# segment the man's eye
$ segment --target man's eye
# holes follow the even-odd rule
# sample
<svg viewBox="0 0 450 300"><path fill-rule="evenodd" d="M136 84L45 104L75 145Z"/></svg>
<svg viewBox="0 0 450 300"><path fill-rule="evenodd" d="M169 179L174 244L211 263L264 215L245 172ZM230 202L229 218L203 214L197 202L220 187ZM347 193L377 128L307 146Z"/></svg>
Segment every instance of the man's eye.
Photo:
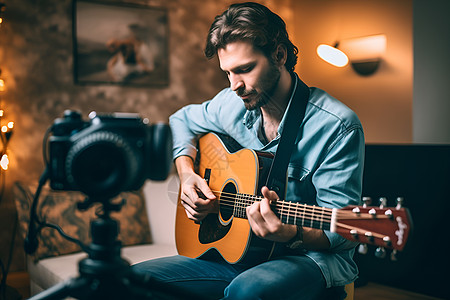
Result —
<svg viewBox="0 0 450 300"><path fill-rule="evenodd" d="M248 73L249 72L254 68L250 66L245 68L244 68L239 71L242 73Z"/></svg>

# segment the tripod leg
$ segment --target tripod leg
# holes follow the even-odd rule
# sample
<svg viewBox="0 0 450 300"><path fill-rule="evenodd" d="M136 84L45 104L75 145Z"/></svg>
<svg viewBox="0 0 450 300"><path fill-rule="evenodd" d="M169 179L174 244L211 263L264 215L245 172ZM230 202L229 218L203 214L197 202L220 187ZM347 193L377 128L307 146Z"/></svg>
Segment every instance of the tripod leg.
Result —
<svg viewBox="0 0 450 300"><path fill-rule="evenodd" d="M82 289L86 289L90 282L90 280L86 278L79 277L77 278L73 278L66 281L58 284L28 299L31 300L46 300L59 299L63 299L70 296L73 296L75 291Z"/></svg>

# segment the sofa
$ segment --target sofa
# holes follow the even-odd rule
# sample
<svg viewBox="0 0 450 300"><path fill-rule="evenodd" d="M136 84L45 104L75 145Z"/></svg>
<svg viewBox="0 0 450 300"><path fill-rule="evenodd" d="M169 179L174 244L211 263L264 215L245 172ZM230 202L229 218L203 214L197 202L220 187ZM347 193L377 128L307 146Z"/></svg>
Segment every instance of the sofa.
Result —
<svg viewBox="0 0 450 300"><path fill-rule="evenodd" d="M173 255L177 253L174 236L176 205L179 181L177 175L171 174L164 182L147 181L136 198L136 194L128 194L127 204L115 216L121 224L119 239L124 240L120 256L132 264L154 258ZM40 252L40 256L32 255L27 255L27 268L30 278L31 295L37 294L61 282L78 276L78 262L88 255L79 248L68 241L54 237L56 231L51 229L47 232L53 232L50 238L42 238L46 234L41 234L40 243L51 241L53 243L44 250ZM15 190L16 205L18 209L19 220L23 235L26 231L30 201L34 188L22 183L16 183ZM48 202L50 197L52 206L63 205L65 208L75 206L71 198L74 192L55 192L47 189L40 198L40 204L43 199ZM70 231L72 227L72 235L78 232L79 237L87 234L89 224L78 219L62 229ZM59 211L53 214L59 217L65 215L79 215L84 217L83 212L63 213ZM52 217L53 206L41 217L48 221ZM132 220L124 220L123 214L127 218L140 214ZM135 234L141 237L137 240L131 237ZM68 218L64 217L59 220L64 223ZM59 249L54 248L59 242ZM148 228L137 228L143 226Z"/></svg>

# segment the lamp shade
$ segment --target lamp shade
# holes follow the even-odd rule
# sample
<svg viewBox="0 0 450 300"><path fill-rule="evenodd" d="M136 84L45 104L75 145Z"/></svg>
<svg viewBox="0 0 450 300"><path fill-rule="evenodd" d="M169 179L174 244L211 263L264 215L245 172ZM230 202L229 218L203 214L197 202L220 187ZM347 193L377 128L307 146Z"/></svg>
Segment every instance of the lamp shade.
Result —
<svg viewBox="0 0 450 300"><path fill-rule="evenodd" d="M363 62L379 60L384 55L386 48L386 35L381 34L379 35L375 35L363 37L348 39L344 39L339 42L339 47L342 51L346 53L352 62Z"/></svg>
<svg viewBox="0 0 450 300"><path fill-rule="evenodd" d="M322 44L317 47L317 53L320 58L329 63L337 67L343 67L347 65L349 61L349 60L346 54L340 50L335 47L330 46L325 44Z"/></svg>
<svg viewBox="0 0 450 300"><path fill-rule="evenodd" d="M329 63L337 67L345 67L350 61L353 69L359 74L365 76L373 74L378 68L386 49L386 35L382 34L341 40L333 47L328 45L322 44L317 47L317 53L320 58Z"/></svg>

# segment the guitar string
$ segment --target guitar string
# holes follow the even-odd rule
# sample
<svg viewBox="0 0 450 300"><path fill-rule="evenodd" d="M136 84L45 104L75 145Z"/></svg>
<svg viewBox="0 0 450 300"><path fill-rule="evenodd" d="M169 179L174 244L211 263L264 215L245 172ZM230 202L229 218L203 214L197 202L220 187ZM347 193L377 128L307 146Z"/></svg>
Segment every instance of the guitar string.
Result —
<svg viewBox="0 0 450 300"><path fill-rule="evenodd" d="M304 211L319 209L323 210L323 214L331 216L332 214L332 209L316 206L311 207L306 204L299 203L287 201L280 202L275 202L275 205L277 208L281 208L281 210L288 209L293 209L297 210L300 209ZM238 197L241 196L249 198L244 202L251 204L256 201L259 201L263 198L257 196L245 194L236 194L224 192L212 191L216 194L225 195L220 198L222 203L225 198L227 203L235 204ZM274 204L271 205L274 206Z"/></svg>
<svg viewBox="0 0 450 300"><path fill-rule="evenodd" d="M363 235L363 234L368 231L361 228L352 226L351 226L338 222L336 224L337 226L351 230L355 230L360 234L358 235ZM382 239L386 236L375 232L370 232L372 233L372 237Z"/></svg>
<svg viewBox="0 0 450 300"><path fill-rule="evenodd" d="M321 216L328 216L327 220L331 220L332 209L317 206L313 206L309 207L308 205L300 203L286 201L283 203L275 202L275 206L280 209L283 214L284 210L288 210L288 217L290 217L289 211L293 209L295 213L292 217L302 216L308 214L308 216L313 216L312 219L319 219L318 213ZM247 197L243 204L248 204L247 206L251 205L254 201L259 201L263 198L257 196L245 194L236 194L224 192L212 191L216 194L220 194L225 195L220 198L221 202L225 202L225 206L235 207L236 203L235 199L239 196ZM350 211L346 211L338 210L337 212L339 219L372 219L375 217L373 215L366 213L361 213L357 214ZM312 215L313 210L322 210L321 214L318 212ZM383 215L379 215L378 218L389 218L389 216ZM243 208L247 207L242 205L242 209Z"/></svg>
<svg viewBox="0 0 450 300"><path fill-rule="evenodd" d="M220 198L221 206L223 201L225 202L225 206L234 207L236 203L235 199L240 195L244 197L257 199L261 200L263 198L258 196L246 194L239 194L232 193L213 191L217 195L225 195ZM357 214L349 211L345 211L337 210L338 219L352 219L365 220L369 219L371 220L375 217L368 213L361 213ZM284 203L276 203L277 206L290 206L288 212L289 214L291 209L295 210L296 215L292 218L302 217L302 213L298 214L298 207L291 207L294 206L303 206L302 209L306 211L307 205L305 204L287 201ZM345 224L341 222L336 222L336 226L342 228L349 229L355 229L360 235L368 231L361 228L350 226ZM384 235L371 231L374 238L384 238ZM389 216L383 215L377 215L377 219L382 218L390 218ZM246 202L249 202L251 205L255 200L246 199ZM315 206L315 209L320 208L326 210L331 210L327 208L323 208ZM242 208L246 208L243 205ZM312 211L313 209L308 209Z"/></svg>
<svg viewBox="0 0 450 300"><path fill-rule="evenodd" d="M299 212L297 208L293 208L294 210L295 216L291 216L295 221L298 216L301 219L307 219L309 224L313 227L313 224L317 224L319 228L323 228L323 223L327 224L327 225L331 223L331 218L319 219L319 217L315 217L310 213L309 215L305 213ZM336 222L336 226L342 228L350 230L355 229L360 235L368 231L358 227L347 225L341 222ZM373 219L373 216L367 213L363 213L356 217L349 219L356 219L360 220L367 219ZM384 235L371 231L372 237L381 239L384 238ZM231 207L234 206L235 201L226 200L228 203L224 204ZM311 209L311 213L315 209L322 209L329 210L329 209L316 206ZM295 206L303 206L304 209L306 204L295 203L291 203ZM250 198L261 199L261 197L250 195L248 195ZM388 218L390 216L382 215L377 218ZM287 221L289 221L289 216L287 216ZM318 224L313 222L315 221L320 223ZM223 198L225 197L221 197L221 203ZM243 195L242 193L237 195ZM232 197L227 199L233 199ZM353 215L355 213L349 213ZM301 225L305 225L304 223ZM228 193L230 195L232 194Z"/></svg>
<svg viewBox="0 0 450 300"><path fill-rule="evenodd" d="M333 216L326 211L321 212L317 210L323 210L327 208L316 206L311 207L313 208L309 208L304 204L299 204L293 203L293 207L288 208L282 207L280 212L284 217L289 218L297 218L297 217L319 222L321 219L330 223ZM345 219L348 220L374 220L374 215L367 213L354 213L349 211L345 211L337 210L337 218L341 220ZM232 200L223 201L224 198L222 196L220 205L233 208L236 207L236 201ZM388 219L392 217L385 215L377 215L376 218L379 219ZM242 204L240 208L246 209L245 208L253 203L249 203L250 204L246 206ZM277 206L283 206L283 203ZM302 206L300 207L294 207L296 206Z"/></svg>
<svg viewBox="0 0 450 300"><path fill-rule="evenodd" d="M324 224L328 226L331 222L331 218L321 219L318 217L314 217L310 218L311 214L307 215L301 213L303 212L294 211L295 215L296 216L292 216L292 219L296 220L297 217L309 220L306 224L302 222L302 226L306 226L306 228L308 224L314 228L321 228L322 230ZM368 231L361 228L347 225L341 222L336 222L336 226L340 228L349 229L347 230L356 229L359 234L360 235ZM361 215L353 219L363 220L364 219L373 219L373 216L369 214L361 214ZM384 235L371 231L373 235L371 235L375 238L380 238L380 239L384 238ZM380 217L388 218L389 217L384 215ZM231 204L225 204L228 206L234 206ZM289 217L287 217L287 221L289 221ZM321 208L316 206L315 208ZM252 196L258 198L260 197ZM224 198L222 196L221 200ZM363 216L365 215L368 217Z"/></svg>
<svg viewBox="0 0 450 300"><path fill-rule="evenodd" d="M332 210L318 206L308 207L308 205L299 203L292 202L284 203L275 202L271 204L272 208L274 206L282 211L287 210L301 210L305 212L317 210L318 209L323 211L322 213L325 215L331 216ZM256 200L250 199L239 199L236 197L221 196L220 202L232 206L236 204L248 204L247 206L251 205L256 201L260 201L262 198L257 198Z"/></svg>
<svg viewBox="0 0 450 300"><path fill-rule="evenodd" d="M309 208L304 204L299 204L294 203L290 204L278 204L278 203L274 206L281 207L281 214L285 213L284 215L288 220L292 218L295 220L298 216L300 219L305 219L311 222L322 222L331 223L331 215L326 213L326 208L316 206L315 209L318 210L318 209L322 210L322 214L318 211L314 215L314 209ZM221 198L221 205L232 207L235 207L236 203L235 198L228 198L225 196ZM241 204L242 206L244 210L247 205L244 204L252 204L253 202L248 198L245 202L238 201L238 208ZM286 214L285 210L287 210L287 216ZM288 205L288 208L284 207ZM261 198L255 197L259 199Z"/></svg>
<svg viewBox="0 0 450 300"><path fill-rule="evenodd" d="M370 214L366 213L355 213L350 211L339 209L337 213L341 220L342 219L369 219L374 218L374 216ZM233 196L237 195L234 193L228 193L226 192L212 191L216 194L228 194L232 196ZM391 218L391 217L384 215L377 215L377 218ZM228 202L232 203L228 206L234 206L235 202L233 197L229 199L233 199ZM297 204L297 203L298 202L294 202L287 200L283 202ZM258 196L250 195L252 197L256 197ZM286 205L284 204L276 204L279 205ZM299 203L298 204L303 205L307 205ZM174 193L179 194L178 192L174 192ZM252 204L251 202L250 205Z"/></svg>
<svg viewBox="0 0 450 300"><path fill-rule="evenodd" d="M247 202L251 204L256 201L261 201L262 197L249 194L234 193L215 191L212 192L218 195L218 196L223 195L230 196L227 199L231 200L230 203L235 203L234 199L235 199L239 196L250 198ZM318 206L313 206L301 203L289 201L290 200L284 200L280 202L275 202L277 206L292 206L290 205L299 206L304 206L304 208L308 208L313 210L318 208L321 209L327 210L330 215L332 214L332 209ZM340 214L347 214L350 216L355 215L355 213L350 211L346 211L340 210L337 212ZM225 197L221 197L222 200ZM253 198L254 200L250 199Z"/></svg>

